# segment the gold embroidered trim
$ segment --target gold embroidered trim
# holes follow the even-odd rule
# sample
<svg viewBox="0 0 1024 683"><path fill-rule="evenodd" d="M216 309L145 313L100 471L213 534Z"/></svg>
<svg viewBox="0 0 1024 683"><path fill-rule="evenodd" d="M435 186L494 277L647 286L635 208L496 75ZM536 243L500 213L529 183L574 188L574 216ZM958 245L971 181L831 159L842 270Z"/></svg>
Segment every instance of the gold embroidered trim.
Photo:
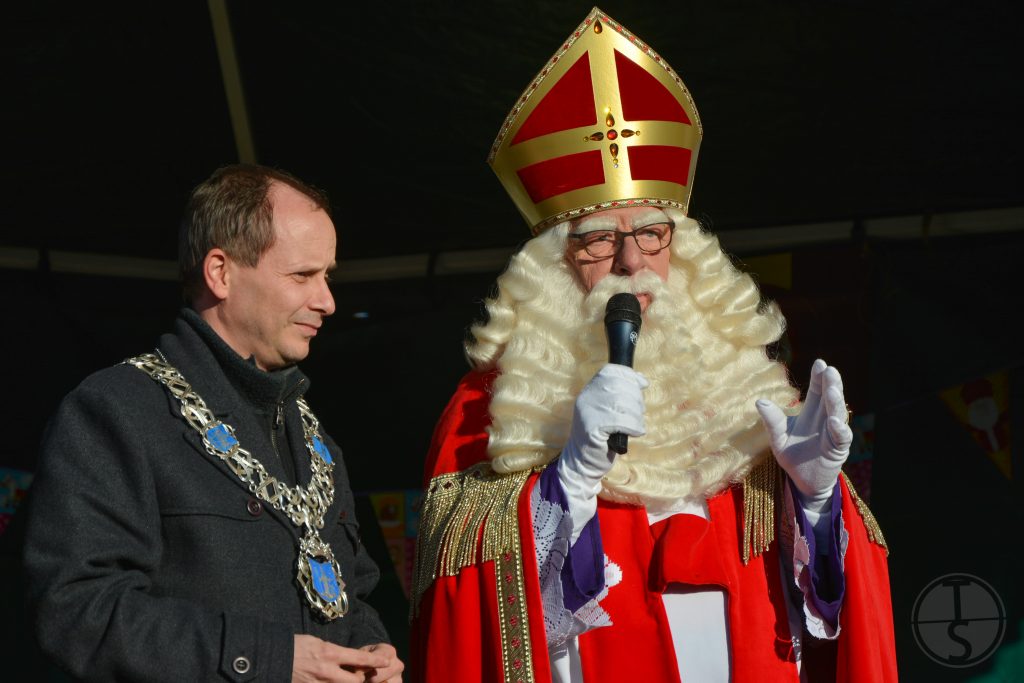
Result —
<svg viewBox="0 0 1024 683"><path fill-rule="evenodd" d="M531 471L502 474L494 472L489 463L484 462L457 473L438 476L431 480L426 492L420 515L410 610L411 618L417 616L420 598L438 576L456 576L463 567L494 560L504 678L507 683L533 683L532 650L530 641L518 516L519 498Z"/></svg>
<svg viewBox="0 0 1024 683"><path fill-rule="evenodd" d="M779 468L774 458L770 454L753 468L743 482L743 537L741 551L742 560L745 565L749 563L751 556L756 557L768 549L775 538L775 501L780 492L781 477Z"/></svg>
<svg viewBox="0 0 1024 683"><path fill-rule="evenodd" d="M456 576L462 568L475 564L498 559L504 552L521 553L518 524L518 498L531 471L502 474L495 473L488 462L484 462L457 473L441 475L432 479L426 491L420 517L411 600L411 614L416 617L419 599L437 576Z"/></svg>
<svg viewBox="0 0 1024 683"><path fill-rule="evenodd" d="M533 683L534 679L532 664L532 649L530 644L521 553L508 551L502 554L495 562L495 566L504 674L505 683Z"/></svg>
<svg viewBox="0 0 1024 683"><path fill-rule="evenodd" d="M531 228L532 234L536 236L545 230L561 222L606 209L619 207L626 208L637 206L670 207L677 208L685 213L687 209L687 204L675 200L648 198L629 198L620 200L612 200L575 208L571 210L561 212L543 220Z"/></svg>
<svg viewBox="0 0 1024 683"><path fill-rule="evenodd" d="M885 549L887 557L889 550L880 526L865 502L860 498L845 471L840 473L843 478L862 518L867 534L869 540Z"/></svg>

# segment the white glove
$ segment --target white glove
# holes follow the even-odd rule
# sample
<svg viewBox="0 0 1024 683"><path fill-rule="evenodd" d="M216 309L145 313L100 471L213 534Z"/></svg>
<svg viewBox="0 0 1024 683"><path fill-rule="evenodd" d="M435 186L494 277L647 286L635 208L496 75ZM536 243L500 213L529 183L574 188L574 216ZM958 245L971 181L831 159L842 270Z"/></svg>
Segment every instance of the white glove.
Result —
<svg viewBox="0 0 1024 683"><path fill-rule="evenodd" d="M787 417L777 405L766 399L756 400L756 407L768 432L773 453L798 490L803 508L814 517L812 524L828 506L842 465L849 455L853 434L846 422L847 413L841 376L837 370L818 358L812 366L808 392L800 413L797 417Z"/></svg>
<svg viewBox="0 0 1024 683"><path fill-rule="evenodd" d="M645 434L642 390L650 384L643 376L627 366L607 363L591 380L576 398L569 439L562 452L557 465L559 479L568 498L573 527L571 542L575 542L583 528L596 512L596 497L601 488L601 480L612 467L615 455L608 447L608 436L617 432L635 437Z"/></svg>

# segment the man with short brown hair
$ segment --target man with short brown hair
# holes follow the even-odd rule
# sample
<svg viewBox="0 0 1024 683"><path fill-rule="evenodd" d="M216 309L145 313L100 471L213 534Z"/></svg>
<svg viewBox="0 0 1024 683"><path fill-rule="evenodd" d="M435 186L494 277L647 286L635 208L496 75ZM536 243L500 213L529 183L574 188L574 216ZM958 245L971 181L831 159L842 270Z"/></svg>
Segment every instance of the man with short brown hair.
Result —
<svg viewBox="0 0 1024 683"><path fill-rule="evenodd" d="M294 364L304 359L325 318L336 310L328 279L335 266L336 235L324 196L287 174L257 165L222 168L193 191L182 225L180 263L190 307L183 309L172 332L161 337L155 350L93 375L67 396L47 429L33 491L25 556L37 636L44 652L75 676L87 680L189 681L221 680L377 682L400 681L403 668L376 612L364 601L380 575L360 541L353 496L338 446L327 436L304 397L310 382Z"/></svg>

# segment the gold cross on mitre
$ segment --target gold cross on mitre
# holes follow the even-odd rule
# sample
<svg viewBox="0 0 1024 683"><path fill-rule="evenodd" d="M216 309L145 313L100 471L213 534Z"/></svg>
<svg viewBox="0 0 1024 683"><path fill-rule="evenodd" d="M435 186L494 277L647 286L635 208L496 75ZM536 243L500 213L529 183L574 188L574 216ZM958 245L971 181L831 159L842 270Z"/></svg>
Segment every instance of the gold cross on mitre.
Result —
<svg viewBox="0 0 1024 683"><path fill-rule="evenodd" d="M686 212L702 130L693 100L679 76L656 52L599 9L595 7L552 57L520 97L504 121L487 160L535 234L559 222L604 209L635 205L674 206Z"/></svg>
<svg viewBox="0 0 1024 683"><path fill-rule="evenodd" d="M618 169L618 157L619 147L618 143L613 141L617 140L620 136L627 139L635 135L640 135L641 130L635 130L624 128L618 131L614 128L616 124L615 118L611 111L611 107L605 107L605 125L608 129L607 133L599 131L586 136L583 140L596 141L603 141L606 137L609 142L608 149L612 157L614 167Z"/></svg>

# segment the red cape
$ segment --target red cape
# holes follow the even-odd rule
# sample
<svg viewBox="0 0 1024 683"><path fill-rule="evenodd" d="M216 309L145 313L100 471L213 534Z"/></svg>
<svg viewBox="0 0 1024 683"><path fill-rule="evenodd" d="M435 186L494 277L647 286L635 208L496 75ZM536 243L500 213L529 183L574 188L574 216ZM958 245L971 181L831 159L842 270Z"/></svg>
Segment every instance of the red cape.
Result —
<svg viewBox="0 0 1024 683"><path fill-rule="evenodd" d="M674 649L660 594L668 583L719 586L727 592L733 681L798 681L779 568L777 543L744 566L739 556L742 533L742 487L735 486L707 501L710 522L691 515L677 515L650 527L644 508L599 501L599 518L605 554L621 566L624 579L599 603L610 614L613 625L592 630L579 637L581 659L587 681L622 680L679 681ZM413 623L410 667L413 681L532 681L544 683L551 681L531 524L530 493L537 474L526 479L517 504L521 546L493 561L482 561L463 568L454 576L436 576L424 590ZM842 517L850 538L845 561L846 592L840 618L839 641L815 641L804 646L802 663L812 680L889 682L897 680L891 604L885 550L870 541L860 513L844 481ZM426 465L426 486L437 476L457 473L486 460L489 390L495 374L470 373L463 379L437 425ZM525 604L526 624L519 617L517 600Z"/></svg>

